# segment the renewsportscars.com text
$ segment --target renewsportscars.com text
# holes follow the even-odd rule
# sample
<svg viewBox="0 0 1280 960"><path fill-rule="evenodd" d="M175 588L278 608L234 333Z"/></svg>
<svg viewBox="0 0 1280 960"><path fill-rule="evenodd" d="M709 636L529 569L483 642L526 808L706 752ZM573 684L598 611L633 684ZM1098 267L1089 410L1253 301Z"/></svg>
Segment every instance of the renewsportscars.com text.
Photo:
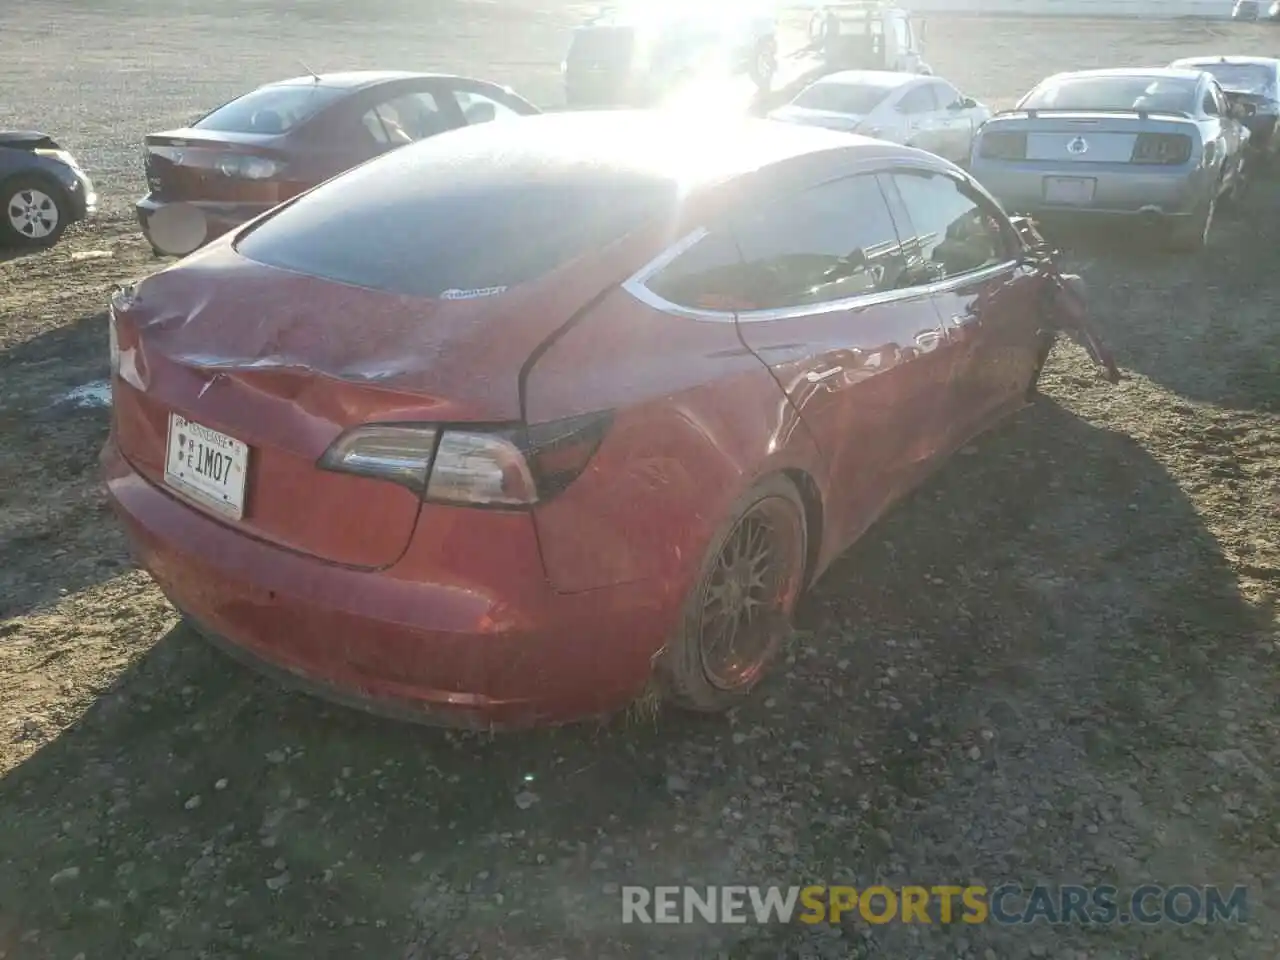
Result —
<svg viewBox="0 0 1280 960"><path fill-rule="evenodd" d="M1013 883L996 887L947 885L857 888L839 885L798 887L726 886L721 887L629 886L621 888L623 923L689 923L758 924L802 922L835 924L856 919L877 925L893 922L924 924L1072 924L1247 923L1247 889L1239 885L1225 892L1214 886L1176 886L1142 885L1125 892L1113 886L1037 885L1025 888Z"/></svg>

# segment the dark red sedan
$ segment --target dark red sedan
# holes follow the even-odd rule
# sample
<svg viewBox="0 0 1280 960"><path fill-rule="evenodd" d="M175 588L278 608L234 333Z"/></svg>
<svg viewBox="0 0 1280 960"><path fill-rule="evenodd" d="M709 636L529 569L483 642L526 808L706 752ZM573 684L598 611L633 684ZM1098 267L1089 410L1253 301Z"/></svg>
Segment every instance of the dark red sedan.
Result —
<svg viewBox="0 0 1280 960"><path fill-rule="evenodd" d="M649 689L693 711L724 711L748 695L785 639L796 597L879 516L962 444L1024 405L1054 333L1057 276L976 182L948 162L910 148L802 126L614 112L547 115L488 125L417 144L334 179L116 297L111 314L114 421L103 459L109 492L140 562L199 631L255 663L337 699L416 719L496 727L568 720L611 711Z"/></svg>
<svg viewBox="0 0 1280 960"><path fill-rule="evenodd" d="M338 73L295 78L265 85L218 108L187 127L145 137L145 163L149 193L136 207L144 234L158 253L183 255L278 204L339 173L396 148L439 133L495 119L536 114L538 109L509 89L487 81L451 75L383 71ZM153 231L154 216L180 204L179 231L169 224Z"/></svg>

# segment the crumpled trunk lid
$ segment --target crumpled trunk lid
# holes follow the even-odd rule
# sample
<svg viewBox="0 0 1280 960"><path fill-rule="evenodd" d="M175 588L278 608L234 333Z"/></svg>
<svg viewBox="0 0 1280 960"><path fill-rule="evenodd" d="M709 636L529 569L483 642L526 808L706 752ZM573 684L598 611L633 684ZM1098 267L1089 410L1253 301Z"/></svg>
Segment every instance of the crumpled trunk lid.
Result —
<svg viewBox="0 0 1280 960"><path fill-rule="evenodd" d="M264 540L336 563L373 568L395 563L409 543L418 514L419 498L407 489L384 482L317 469L317 460L344 430L366 422L505 422L520 419L519 370L536 346L562 324L599 286L549 278L510 295L441 302L396 296L291 273L254 263L234 253L229 242L220 242L143 282L133 305L115 318L120 367L114 383L115 431L122 454L140 473L218 519ZM243 514L238 519L186 495L165 480L166 464L173 468L175 416L234 438L249 447Z"/></svg>

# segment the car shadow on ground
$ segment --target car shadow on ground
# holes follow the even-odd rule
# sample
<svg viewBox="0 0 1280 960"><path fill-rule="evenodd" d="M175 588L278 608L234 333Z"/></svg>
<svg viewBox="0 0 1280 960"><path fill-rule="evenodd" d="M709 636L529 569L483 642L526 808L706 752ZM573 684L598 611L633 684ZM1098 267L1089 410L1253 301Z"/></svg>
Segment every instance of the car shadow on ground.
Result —
<svg viewBox="0 0 1280 960"><path fill-rule="evenodd" d="M1280 413L1280 325L1269 320L1278 310L1274 278L1275 248L1280 236L1273 212L1280 208L1280 183L1266 180L1255 185L1245 209L1226 210L1218 216L1208 249L1190 255L1162 251L1161 234L1120 226L1056 229L1050 239L1061 246L1070 263L1086 262L1093 309L1099 330L1121 366L1149 378L1190 401L1268 414ZM1168 318L1166 328L1157 331L1125 321L1130 312L1152 310L1153 300Z"/></svg>
<svg viewBox="0 0 1280 960"><path fill-rule="evenodd" d="M112 526L104 543L101 517L106 511L98 484L97 458L109 430L109 413L102 390L77 398L67 394L86 384L104 384L108 374L106 317L96 312L0 352L0 464L0 557L0 617L18 616L119 573L128 566L120 539Z"/></svg>
<svg viewBox="0 0 1280 960"><path fill-rule="evenodd" d="M993 774L1043 807L1065 803L1043 779L1046 753L1072 778L1126 776L1136 747L1151 759L1214 732L1180 723L1177 746L1166 737L1173 701L1216 696L1214 670L1257 625L1212 537L1178 483L1132 439L1091 425L1046 399L960 457L864 538L820 583L802 610L798 639L775 677L732 717L701 720L635 714L604 724L489 738L396 725L278 690L205 646L181 625L170 632L65 732L0 781L1 946L14 955L154 956L266 949L278 957L309 956L321 934L333 955L611 957L625 944L651 955L702 957L746 934L729 928L621 926L617 884L867 882L879 876L910 883L1070 868L1052 860L1063 834L1048 833L1021 852L988 839L1017 826L987 821L1012 803L985 803ZM761 957L814 936L810 928L779 927L752 934ZM911 953L902 926L876 927L871 938L895 956ZM999 770L982 728L1003 752ZM946 844L920 839L940 829Z"/></svg>

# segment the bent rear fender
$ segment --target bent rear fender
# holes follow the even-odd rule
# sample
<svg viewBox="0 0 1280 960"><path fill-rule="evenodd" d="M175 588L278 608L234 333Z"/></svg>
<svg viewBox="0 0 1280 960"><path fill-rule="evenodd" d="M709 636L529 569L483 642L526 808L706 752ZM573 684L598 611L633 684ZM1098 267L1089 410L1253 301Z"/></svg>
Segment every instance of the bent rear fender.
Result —
<svg viewBox="0 0 1280 960"><path fill-rule="evenodd" d="M652 581L658 593L674 601L685 596L699 569L707 543L737 497L759 477L788 468L821 477L817 448L766 367L740 343L734 323L675 318L646 306L616 287L538 358L528 377L527 415L534 424L609 408L615 412L612 426L583 473L559 495L533 510L546 573L557 591L574 592L635 581Z"/></svg>

